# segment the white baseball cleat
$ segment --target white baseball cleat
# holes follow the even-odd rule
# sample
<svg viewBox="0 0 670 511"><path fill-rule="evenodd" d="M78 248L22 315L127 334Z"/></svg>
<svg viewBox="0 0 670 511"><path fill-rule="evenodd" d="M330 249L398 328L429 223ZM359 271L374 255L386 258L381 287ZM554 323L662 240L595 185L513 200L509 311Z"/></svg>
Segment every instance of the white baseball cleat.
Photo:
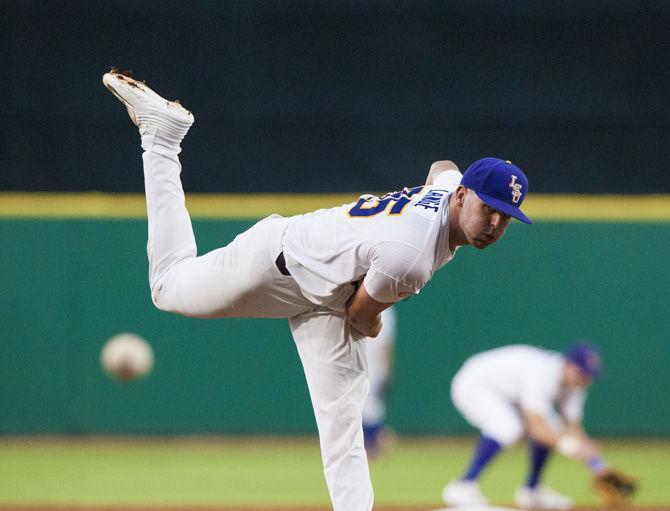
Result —
<svg viewBox="0 0 670 511"><path fill-rule="evenodd" d="M558 493L549 487L544 486L532 489L525 486L517 489L515 492L514 498L516 505L523 509L550 510L566 510L571 508L573 504L573 500L569 497Z"/></svg>
<svg viewBox="0 0 670 511"><path fill-rule="evenodd" d="M113 68L110 72L103 75L103 83L126 107L133 123L137 125L141 134L157 134L167 141L178 145L187 133L194 120L192 113L187 110L177 101L168 101L157 94L143 82L135 80L129 76L128 72L122 73Z"/></svg>
<svg viewBox="0 0 670 511"><path fill-rule="evenodd" d="M478 483L473 481L454 480L448 483L443 490L442 495L443 501L447 504L453 506L485 506L488 502L481 492Z"/></svg>

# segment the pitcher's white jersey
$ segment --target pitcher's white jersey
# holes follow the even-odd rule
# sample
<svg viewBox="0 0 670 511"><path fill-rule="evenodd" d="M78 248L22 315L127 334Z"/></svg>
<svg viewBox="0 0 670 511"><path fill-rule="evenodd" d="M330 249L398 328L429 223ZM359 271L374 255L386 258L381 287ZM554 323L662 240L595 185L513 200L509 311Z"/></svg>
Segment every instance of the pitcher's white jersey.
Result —
<svg viewBox="0 0 670 511"><path fill-rule="evenodd" d="M446 264L454 255L449 249L448 230L449 213L448 202L451 193L458 187L462 175L457 171L447 171L440 175L435 184L405 189L379 197L364 194L357 202L293 217L285 232L282 244L287 267L306 297L314 303L337 309L342 308L353 291L353 283L363 279L366 290L373 299L385 303L391 303L418 292L439 268Z"/></svg>
<svg viewBox="0 0 670 511"><path fill-rule="evenodd" d="M571 422L581 422L586 394L584 390L565 391L562 386L562 378L565 361L563 354L527 345L510 345L483 352L469 358L455 376L451 391L458 389L456 393L465 395L453 396L460 401L471 398L473 389L485 389L487 394L494 394L506 402L517 406L526 411L532 411L549 420L556 407L564 418Z"/></svg>

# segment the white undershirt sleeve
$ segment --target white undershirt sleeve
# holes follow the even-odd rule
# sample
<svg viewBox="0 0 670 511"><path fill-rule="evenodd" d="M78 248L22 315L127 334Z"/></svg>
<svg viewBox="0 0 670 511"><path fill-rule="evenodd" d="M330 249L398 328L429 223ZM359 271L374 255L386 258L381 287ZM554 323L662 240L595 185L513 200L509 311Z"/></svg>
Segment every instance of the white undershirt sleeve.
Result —
<svg viewBox="0 0 670 511"><path fill-rule="evenodd" d="M462 177L461 171L455 170L446 170L439 174L435 179L433 185L434 186L443 188L451 192L455 190L460 184Z"/></svg>

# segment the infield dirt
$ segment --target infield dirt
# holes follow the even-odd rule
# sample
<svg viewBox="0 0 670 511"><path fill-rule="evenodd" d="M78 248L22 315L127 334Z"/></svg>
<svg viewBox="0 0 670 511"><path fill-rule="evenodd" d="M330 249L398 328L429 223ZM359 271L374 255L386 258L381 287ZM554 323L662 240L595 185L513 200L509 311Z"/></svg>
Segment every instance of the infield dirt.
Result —
<svg viewBox="0 0 670 511"><path fill-rule="evenodd" d="M0 504L0 511L135 511L330 511L331 507L297 506L249 506L199 505L195 506L181 505L116 505L112 506L104 505L54 505L50 504L40 505L18 505ZM373 511L432 511L425 506L399 506L384 505L375 507ZM670 511L670 506L630 506L624 510L620 509L617 511ZM571 511L613 511L601 506L574 506Z"/></svg>

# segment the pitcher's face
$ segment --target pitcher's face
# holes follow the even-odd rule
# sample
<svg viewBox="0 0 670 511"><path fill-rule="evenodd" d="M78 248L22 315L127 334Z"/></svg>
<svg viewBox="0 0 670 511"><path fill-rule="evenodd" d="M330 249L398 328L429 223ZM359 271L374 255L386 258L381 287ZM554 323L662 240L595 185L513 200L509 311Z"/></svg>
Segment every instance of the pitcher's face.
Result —
<svg viewBox="0 0 670 511"><path fill-rule="evenodd" d="M468 243L479 249L483 249L494 243L503 236L512 216L500 212L486 204L478 197L474 191L467 189L463 199L463 206L462 213L460 217L460 226L466 238Z"/></svg>

